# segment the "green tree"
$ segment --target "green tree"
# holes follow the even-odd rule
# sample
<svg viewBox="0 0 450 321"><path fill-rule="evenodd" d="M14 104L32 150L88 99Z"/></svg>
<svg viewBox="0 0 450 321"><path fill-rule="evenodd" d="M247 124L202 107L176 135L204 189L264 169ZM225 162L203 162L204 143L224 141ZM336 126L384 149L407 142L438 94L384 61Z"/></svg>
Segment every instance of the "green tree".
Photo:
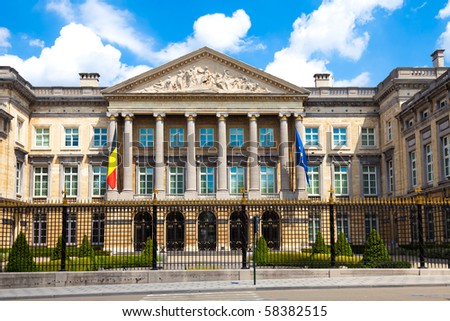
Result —
<svg viewBox="0 0 450 321"><path fill-rule="evenodd" d="M30 272L36 270L36 265L33 259L33 255L32 254L24 233L21 232L13 244L9 257L8 263L6 267L6 272Z"/></svg>
<svg viewBox="0 0 450 321"><path fill-rule="evenodd" d="M51 257L51 260L61 260L62 258L62 236L59 236L57 242L56 246L53 250Z"/></svg>
<svg viewBox="0 0 450 321"><path fill-rule="evenodd" d="M353 252L351 246L348 242L344 233L342 232L340 232L338 236L337 240L335 244L335 252L337 256L353 256Z"/></svg>
<svg viewBox="0 0 450 321"><path fill-rule="evenodd" d="M143 262L145 266L152 266L153 258L153 242L151 237L148 237L146 241L146 243L144 249L142 253Z"/></svg>
<svg viewBox="0 0 450 321"><path fill-rule="evenodd" d="M269 261L269 249L267 245L267 243L264 237L262 236L261 236L258 241L255 252L255 262L259 265L266 265Z"/></svg>
<svg viewBox="0 0 450 321"><path fill-rule="evenodd" d="M94 249L93 249L87 236L88 235L84 235L82 241L82 242L79 248L78 255L80 257L90 257L90 258L94 256Z"/></svg>
<svg viewBox="0 0 450 321"><path fill-rule="evenodd" d="M314 245L312 250L312 254L329 254L330 252L329 248L326 245L323 237L320 231L318 231Z"/></svg>
<svg viewBox="0 0 450 321"><path fill-rule="evenodd" d="M370 233L367 241L364 248L363 258L362 262L366 265L371 266L384 263L390 261L390 256L387 248L382 240L380 235L376 229L372 229Z"/></svg>

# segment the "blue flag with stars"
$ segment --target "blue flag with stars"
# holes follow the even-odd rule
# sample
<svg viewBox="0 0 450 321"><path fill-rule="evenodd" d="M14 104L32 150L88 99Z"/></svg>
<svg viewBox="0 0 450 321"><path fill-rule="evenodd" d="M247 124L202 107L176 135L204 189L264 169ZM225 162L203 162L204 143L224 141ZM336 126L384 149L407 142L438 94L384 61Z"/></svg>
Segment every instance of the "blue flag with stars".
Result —
<svg viewBox="0 0 450 321"><path fill-rule="evenodd" d="M308 166L307 159L303 144L301 140L300 136L297 130L296 131L296 145L295 143L296 151L296 165L299 166L303 167L305 171L305 174L308 186L310 185L308 173Z"/></svg>

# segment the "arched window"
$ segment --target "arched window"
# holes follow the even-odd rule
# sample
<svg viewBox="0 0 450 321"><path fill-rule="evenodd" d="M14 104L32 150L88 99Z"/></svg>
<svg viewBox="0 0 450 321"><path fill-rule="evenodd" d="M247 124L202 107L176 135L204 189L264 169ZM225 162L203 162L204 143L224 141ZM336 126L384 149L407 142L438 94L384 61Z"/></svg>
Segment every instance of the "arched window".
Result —
<svg viewBox="0 0 450 321"><path fill-rule="evenodd" d="M247 247L248 237L248 222L247 217L244 213L239 211L236 211L231 214L230 219L230 249L235 250L245 248Z"/></svg>
<svg viewBox="0 0 450 321"><path fill-rule="evenodd" d="M274 211L267 211L262 214L261 220L261 226L262 224L261 231L262 235L266 241L269 248L272 249L279 250L280 246L280 218L278 214Z"/></svg>
<svg viewBox="0 0 450 321"><path fill-rule="evenodd" d="M134 218L134 251L142 251L145 247L148 238L152 238L152 216L147 212L138 212Z"/></svg>
<svg viewBox="0 0 450 321"><path fill-rule="evenodd" d="M204 211L199 215L198 220L198 250L210 250L215 251L216 249L217 227L215 214L210 211Z"/></svg>
<svg viewBox="0 0 450 321"><path fill-rule="evenodd" d="M166 218L166 249L169 251L181 251L184 249L185 237L185 221L184 217L182 213L178 211L173 211L168 214Z"/></svg>

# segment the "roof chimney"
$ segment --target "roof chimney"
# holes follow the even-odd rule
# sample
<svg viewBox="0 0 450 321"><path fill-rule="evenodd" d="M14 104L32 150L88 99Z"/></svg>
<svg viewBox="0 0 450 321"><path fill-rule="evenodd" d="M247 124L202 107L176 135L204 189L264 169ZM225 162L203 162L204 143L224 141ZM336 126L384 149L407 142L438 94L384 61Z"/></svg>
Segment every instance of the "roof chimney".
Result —
<svg viewBox="0 0 450 321"><path fill-rule="evenodd" d="M315 87L329 87L331 86L330 81L330 73L318 73L314 75L315 83Z"/></svg>
<svg viewBox="0 0 450 321"><path fill-rule="evenodd" d="M431 54L433 65L434 68L444 67L444 49L437 49Z"/></svg>
<svg viewBox="0 0 450 321"><path fill-rule="evenodd" d="M80 87L98 87L99 85L99 79L100 75L97 73L79 73L80 77Z"/></svg>

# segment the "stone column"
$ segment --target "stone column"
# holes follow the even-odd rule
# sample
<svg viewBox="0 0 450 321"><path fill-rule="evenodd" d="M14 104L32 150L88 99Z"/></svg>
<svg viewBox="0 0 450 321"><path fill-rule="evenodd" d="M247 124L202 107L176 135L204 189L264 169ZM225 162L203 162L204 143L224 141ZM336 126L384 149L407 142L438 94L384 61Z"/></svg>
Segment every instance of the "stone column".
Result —
<svg viewBox="0 0 450 321"><path fill-rule="evenodd" d="M258 131L257 118L260 114L250 113L248 114L249 120L249 145L248 149L249 155L248 159L249 169L249 184L248 197L252 199L258 199L261 197L260 186L260 167L258 161Z"/></svg>
<svg viewBox="0 0 450 321"><path fill-rule="evenodd" d="M186 173L186 182L185 199L196 199L198 195L197 188L197 175L196 171L197 169L195 157L196 151L195 142L196 144L195 135L195 121L196 113L186 113L185 115L187 118L187 150Z"/></svg>
<svg viewBox="0 0 450 321"><path fill-rule="evenodd" d="M109 147L110 149L114 138L114 134L116 134L116 142L118 137L117 128L117 121L119 114L115 113L109 113L108 111L107 116L109 117L110 123L109 121L108 132L108 137ZM119 199L118 187L116 183L116 187L112 190L107 184L107 191L106 198L109 200ZM118 169L119 171L118 167L116 170L118 176ZM108 155L109 157L110 150L108 150Z"/></svg>
<svg viewBox="0 0 450 321"><path fill-rule="evenodd" d="M216 199L224 199L229 198L229 192L227 186L228 186L227 177L227 137L226 118L229 114L217 113L218 121L218 155L217 178L217 186Z"/></svg>
<svg viewBox="0 0 450 321"><path fill-rule="evenodd" d="M304 168L296 165L296 184L295 197L298 199L306 199L307 197L306 184L306 174ZM302 139L302 142L305 143L304 137L304 133L303 116L299 114L294 114L295 118L295 128L296 130L299 134ZM296 158L294 158L294 162L296 162ZM293 156L296 157L296 155Z"/></svg>
<svg viewBox="0 0 450 321"><path fill-rule="evenodd" d="M132 175L133 155L133 114L129 113L122 113L122 117L124 117L124 125L123 148L123 189L120 195L122 199L132 199L134 194L133 189Z"/></svg>
<svg viewBox="0 0 450 321"><path fill-rule="evenodd" d="M158 199L165 198L165 173L164 150L164 121L165 113L154 113L154 117L156 117L156 126L155 135L154 154L155 165L154 174L154 187L156 190Z"/></svg>
<svg viewBox="0 0 450 321"><path fill-rule="evenodd" d="M289 157L289 146L288 123L288 118L290 115L290 113L280 113L280 132L279 153L281 186L280 187L280 195L281 199L289 199L293 198L293 193L290 187Z"/></svg>

